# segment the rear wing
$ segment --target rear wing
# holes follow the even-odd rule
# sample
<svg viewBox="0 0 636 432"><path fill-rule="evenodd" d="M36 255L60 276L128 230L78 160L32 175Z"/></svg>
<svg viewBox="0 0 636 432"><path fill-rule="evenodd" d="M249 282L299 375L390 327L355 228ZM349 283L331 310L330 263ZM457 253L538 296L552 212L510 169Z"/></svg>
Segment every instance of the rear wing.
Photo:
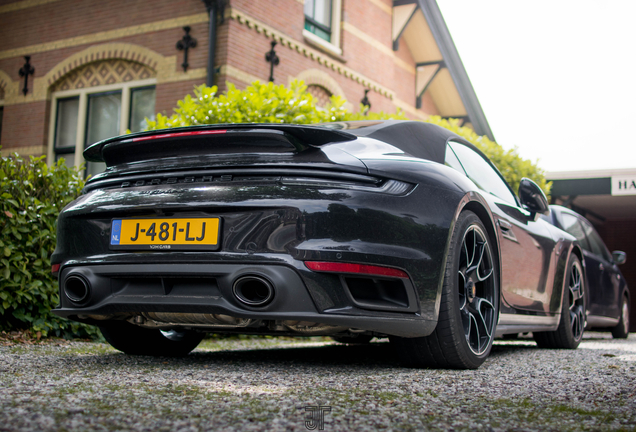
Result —
<svg viewBox="0 0 636 432"><path fill-rule="evenodd" d="M350 141L358 138L354 135L343 131L317 126L280 124L219 124L156 130L125 135L106 139L91 145L83 152L85 160L93 162L104 162L109 166L168 157L190 156L231 153L275 153L298 152L304 150L308 147L319 146L330 143Z"/></svg>

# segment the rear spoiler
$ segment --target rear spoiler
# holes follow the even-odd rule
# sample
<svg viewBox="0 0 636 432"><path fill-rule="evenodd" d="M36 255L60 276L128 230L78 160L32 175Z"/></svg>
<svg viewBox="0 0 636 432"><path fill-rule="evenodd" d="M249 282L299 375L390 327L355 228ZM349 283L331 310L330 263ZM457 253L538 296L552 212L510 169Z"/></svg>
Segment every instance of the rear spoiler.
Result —
<svg viewBox="0 0 636 432"><path fill-rule="evenodd" d="M282 124L218 124L157 130L135 133L106 139L93 144L86 149L83 154L85 159L92 162L104 162L109 166L167 157L192 156L214 153L225 153L270 151L277 152L302 151L309 146L320 146L325 144L355 140L356 136L347 132L317 126Z"/></svg>

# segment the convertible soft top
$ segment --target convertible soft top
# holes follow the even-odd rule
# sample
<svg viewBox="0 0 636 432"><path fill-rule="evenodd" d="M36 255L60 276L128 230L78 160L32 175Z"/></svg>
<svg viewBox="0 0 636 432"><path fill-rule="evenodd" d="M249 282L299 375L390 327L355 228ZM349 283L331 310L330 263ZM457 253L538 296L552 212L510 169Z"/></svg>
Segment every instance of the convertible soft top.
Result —
<svg viewBox="0 0 636 432"><path fill-rule="evenodd" d="M367 121L339 122L322 125L329 128L345 131L357 136L371 138L388 143L415 157L444 164L446 141L450 138L460 138L452 132L434 124L416 121L387 120L389 121Z"/></svg>

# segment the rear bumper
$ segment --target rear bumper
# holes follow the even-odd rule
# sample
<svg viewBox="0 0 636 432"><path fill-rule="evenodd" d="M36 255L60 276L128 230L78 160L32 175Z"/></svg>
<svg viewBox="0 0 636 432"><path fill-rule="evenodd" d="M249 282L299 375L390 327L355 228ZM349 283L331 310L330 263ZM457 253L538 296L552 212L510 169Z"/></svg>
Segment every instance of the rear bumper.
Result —
<svg viewBox="0 0 636 432"><path fill-rule="evenodd" d="M292 260L286 264L256 263L207 263L188 264L184 263L146 264L88 264L63 267L60 273L60 307L53 311L56 315L83 322L99 324L95 317L118 319L134 317L146 313L220 314L238 318L261 320L271 323L281 321L304 321L369 331L381 334L408 337L426 336L434 330L437 321L422 318L418 297L410 279L368 278L358 275L343 275L312 272L305 267L302 261ZM242 303L233 292L235 281L246 276L255 276L269 282L274 290L273 300L263 306L255 307ZM84 300L73 299L66 292L66 282L73 279L86 281L88 294ZM375 284L361 299L359 291L349 288L353 283L363 286Z"/></svg>

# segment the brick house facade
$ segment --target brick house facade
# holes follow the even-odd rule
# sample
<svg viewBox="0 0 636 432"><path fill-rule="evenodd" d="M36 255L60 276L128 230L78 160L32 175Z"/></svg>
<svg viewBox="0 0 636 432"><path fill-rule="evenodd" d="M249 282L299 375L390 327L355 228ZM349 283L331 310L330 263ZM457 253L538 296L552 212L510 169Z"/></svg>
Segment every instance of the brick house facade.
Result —
<svg viewBox="0 0 636 432"><path fill-rule="evenodd" d="M62 156L77 165L83 161L80 151L94 139L100 139L138 127L138 118L158 111L170 115L177 100L211 78L223 91L228 81L242 89L254 80L267 81L271 69L264 56L275 40L279 63L274 70L274 83L287 83L295 78L304 80L312 94L324 103L331 94L343 95L355 110L366 93L373 111L393 112L398 108L413 119L424 119L430 115L461 118L481 134L492 135L434 0L307 0L309 7L304 0L206 0L159 0L153 3L116 0L20 0L11 2L0 1L0 141L3 155L15 152L25 155L48 155L49 163ZM218 8L214 56L215 72L210 78L208 68L211 13L207 7L213 3ZM183 69L184 51L177 49L177 42L183 38L186 25L198 43L188 51L188 69ZM313 29L312 7L329 7L328 16L317 14L315 18L324 22L327 36ZM27 55L35 74L27 76L27 93L23 94L25 78L20 74ZM106 124L110 115L114 124Z"/></svg>

